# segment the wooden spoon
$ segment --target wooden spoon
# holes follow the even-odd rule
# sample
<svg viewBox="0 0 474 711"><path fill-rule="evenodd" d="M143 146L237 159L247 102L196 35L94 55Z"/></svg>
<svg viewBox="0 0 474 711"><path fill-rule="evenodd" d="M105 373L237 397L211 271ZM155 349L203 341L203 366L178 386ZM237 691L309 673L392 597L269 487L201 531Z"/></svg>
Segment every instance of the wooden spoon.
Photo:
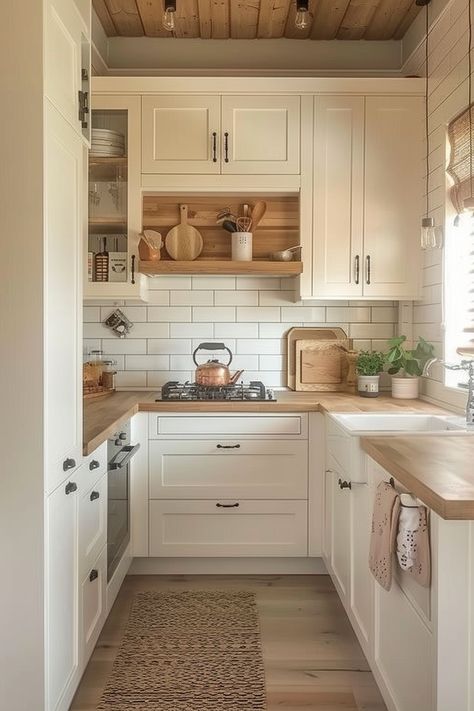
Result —
<svg viewBox="0 0 474 711"><path fill-rule="evenodd" d="M266 211L266 203L263 201L257 201L254 206L251 213L253 228L255 230L262 219Z"/></svg>

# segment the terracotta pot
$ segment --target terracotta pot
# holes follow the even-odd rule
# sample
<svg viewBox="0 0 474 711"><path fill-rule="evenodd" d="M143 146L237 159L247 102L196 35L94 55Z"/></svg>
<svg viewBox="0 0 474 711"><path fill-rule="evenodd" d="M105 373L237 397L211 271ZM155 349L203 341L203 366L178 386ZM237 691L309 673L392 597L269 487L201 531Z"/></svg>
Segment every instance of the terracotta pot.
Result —
<svg viewBox="0 0 474 711"><path fill-rule="evenodd" d="M419 377L400 377L392 376L392 397L398 399L417 399L419 395Z"/></svg>
<svg viewBox="0 0 474 711"><path fill-rule="evenodd" d="M358 385L358 394L362 397L369 397L371 398L379 396L379 383L380 377L379 375L369 376L358 375L357 383Z"/></svg>

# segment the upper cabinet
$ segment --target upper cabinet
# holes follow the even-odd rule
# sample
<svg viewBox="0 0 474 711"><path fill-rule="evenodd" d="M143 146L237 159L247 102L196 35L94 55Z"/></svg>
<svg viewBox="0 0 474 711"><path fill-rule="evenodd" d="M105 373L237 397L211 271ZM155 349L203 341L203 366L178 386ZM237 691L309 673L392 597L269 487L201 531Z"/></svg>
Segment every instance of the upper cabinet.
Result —
<svg viewBox="0 0 474 711"><path fill-rule="evenodd" d="M313 252L311 290L307 297L413 299L419 296L419 225L422 212L422 98L415 96L322 96L315 98L314 123L313 233L312 244Z"/></svg>
<svg viewBox="0 0 474 711"><path fill-rule="evenodd" d="M299 174L300 116L300 96L202 95L159 95L142 97L142 172L153 174L215 174L256 175Z"/></svg>
<svg viewBox="0 0 474 711"><path fill-rule="evenodd" d="M46 3L45 26L45 41L47 49L45 53L45 94L74 129L89 142L90 136L90 124L88 115L90 66L90 27L74 2L66 2L58 0L50 0Z"/></svg>

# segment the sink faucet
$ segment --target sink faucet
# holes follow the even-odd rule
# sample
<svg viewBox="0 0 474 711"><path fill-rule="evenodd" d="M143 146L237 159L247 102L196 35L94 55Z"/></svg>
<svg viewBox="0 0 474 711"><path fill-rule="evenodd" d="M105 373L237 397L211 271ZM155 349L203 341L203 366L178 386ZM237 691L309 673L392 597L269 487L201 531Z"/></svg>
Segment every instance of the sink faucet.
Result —
<svg viewBox="0 0 474 711"><path fill-rule="evenodd" d="M466 406L466 424L471 427L474 427L474 360L463 360L458 364L450 364L439 358L432 358L426 362L423 368L422 374L425 378L429 376L433 364L437 362L447 369L455 371L463 370L468 372L468 394Z"/></svg>

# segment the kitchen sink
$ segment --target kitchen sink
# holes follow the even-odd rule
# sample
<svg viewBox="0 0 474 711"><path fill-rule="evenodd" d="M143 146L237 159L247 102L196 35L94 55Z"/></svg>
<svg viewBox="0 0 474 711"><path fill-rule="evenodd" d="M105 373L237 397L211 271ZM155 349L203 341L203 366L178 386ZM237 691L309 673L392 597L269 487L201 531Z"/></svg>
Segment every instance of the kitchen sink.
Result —
<svg viewBox="0 0 474 711"><path fill-rule="evenodd" d="M346 430L350 434L354 435L383 433L388 434L403 432L403 434L414 434L423 433L427 434L456 433L474 433L474 428L467 428L463 417L409 413L403 414L387 413L381 414L377 413L365 414L360 413L342 414L331 413L330 417Z"/></svg>

